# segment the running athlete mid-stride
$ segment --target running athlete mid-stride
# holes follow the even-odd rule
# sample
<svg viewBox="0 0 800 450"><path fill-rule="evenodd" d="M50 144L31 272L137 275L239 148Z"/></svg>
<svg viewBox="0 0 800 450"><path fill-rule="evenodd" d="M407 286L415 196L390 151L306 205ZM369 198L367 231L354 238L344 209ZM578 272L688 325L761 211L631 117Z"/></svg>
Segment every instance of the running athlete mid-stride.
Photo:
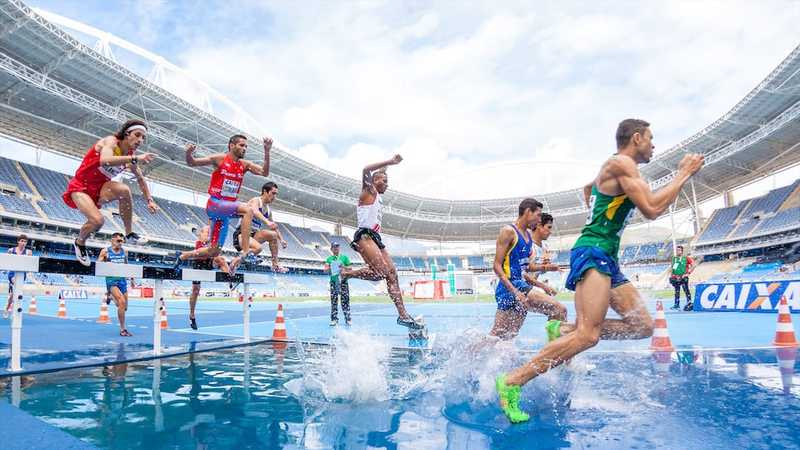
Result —
<svg viewBox="0 0 800 450"><path fill-rule="evenodd" d="M571 250L570 271L566 283L568 289L575 291L576 322L574 331L563 335L548 344L530 361L517 369L497 377L496 385L501 409L512 423L528 421L530 417L519 408L521 387L536 377L561 364L597 344L600 339L644 339L653 334L653 322L639 293L618 269L618 255L621 235L630 216L638 209L645 218L653 220L660 216L676 199L685 183L703 166L704 158L698 154L688 154L683 157L671 182L657 192L652 192L647 182L641 176L636 165L649 162L653 153L652 134L648 122L636 119L625 119L619 125L616 133L617 153L605 162L595 180L584 188L588 198L589 216L580 236ZM620 315L621 319L605 319L609 306Z"/></svg>
<svg viewBox="0 0 800 450"><path fill-rule="evenodd" d="M272 138L263 138L264 160L262 165L243 159L248 146L247 139L244 135L234 135L229 140L227 153L220 153L198 158L194 158L195 144L189 144L186 148L186 163L191 167L210 165L214 166L208 190L209 198L205 209L210 221L211 236L208 247L191 252L178 253L175 264L177 269L185 260L213 258L219 254L226 238L229 222L232 217L241 216L241 255L233 259L230 264L231 273L234 273L243 257L251 256L249 243L251 223L253 215L252 207L247 203L238 202L238 196L246 171L261 176L269 175L270 159L270 150L272 146Z"/></svg>
<svg viewBox="0 0 800 450"><path fill-rule="evenodd" d="M130 120L125 122L117 133L99 140L89 149L61 198L70 207L79 210L86 218L86 223L80 228L79 235L74 242L75 255L80 263L88 267L91 263L85 244L90 235L103 227L104 219L99 209L103 204L117 200L125 229L125 238L128 243L143 244L147 241L132 230L132 196L130 188L124 183L112 180L127 168L135 175L142 193L147 202L150 213L155 214L158 208L152 197L139 165L151 162L157 155L150 153L134 154L145 140L147 132L146 123L140 120Z"/></svg>
<svg viewBox="0 0 800 450"><path fill-rule="evenodd" d="M496 242L496 254L493 268L498 280L495 292L497 307L494 324L490 334L506 340L515 338L524 322L529 311L545 314L550 321L562 322L566 320L567 309L550 296L540 294L533 289L534 284L525 276L529 269L532 250L534 243L530 229L536 227L540 220L542 203L529 197L520 203L518 209L518 218L512 223L502 227Z"/></svg>
<svg viewBox="0 0 800 450"><path fill-rule="evenodd" d="M396 307L398 313L397 324L415 330L425 329L423 322L412 318L405 309L396 268L381 239L382 201L381 194L385 193L388 187L388 176L385 170L387 166L399 164L402 160L401 155L395 155L392 159L364 167L362 174L362 188L357 207L357 227L351 247L360 254L369 267L356 270L340 272L343 278L356 278L377 281L385 278L389 295Z"/></svg>
<svg viewBox="0 0 800 450"><path fill-rule="evenodd" d="M278 195L278 185L270 180L262 186L261 195L248 200L253 212L250 236L250 250L254 255L258 255L263 251L262 243L268 242L271 254L273 272L284 273L289 270L279 265L278 254L279 243L282 248L286 249L288 245L281 234L278 224L274 221L270 205ZM241 223L233 232L233 245L236 250L242 252Z"/></svg>

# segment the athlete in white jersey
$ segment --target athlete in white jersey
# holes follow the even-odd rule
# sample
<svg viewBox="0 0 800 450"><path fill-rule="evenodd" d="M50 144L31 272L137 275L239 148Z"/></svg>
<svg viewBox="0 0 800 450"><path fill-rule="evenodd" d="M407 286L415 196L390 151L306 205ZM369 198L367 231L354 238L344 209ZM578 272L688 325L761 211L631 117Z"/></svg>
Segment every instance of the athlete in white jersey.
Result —
<svg viewBox="0 0 800 450"><path fill-rule="evenodd" d="M362 190L357 207L357 223L358 227L351 245L362 257L368 266L359 270L347 271L342 271L342 278L357 278L375 281L385 279L389 295L394 303L398 313L397 323L411 329L423 329L424 325L421 320L412 318L405 309L396 268L380 237L382 213L382 205L381 194L385 193L388 186L388 176L385 170L386 166L399 164L403 158L399 155L395 155L392 159L382 162L369 165L363 169Z"/></svg>

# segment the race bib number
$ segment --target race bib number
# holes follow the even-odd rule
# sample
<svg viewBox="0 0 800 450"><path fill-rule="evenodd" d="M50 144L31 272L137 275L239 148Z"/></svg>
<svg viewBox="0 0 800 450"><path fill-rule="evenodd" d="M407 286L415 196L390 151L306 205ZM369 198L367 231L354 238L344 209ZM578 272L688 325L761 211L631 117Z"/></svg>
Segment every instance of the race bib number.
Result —
<svg viewBox="0 0 800 450"><path fill-rule="evenodd" d="M240 186L240 183L234 180L226 179L223 183L221 191L221 195L225 197L236 197L238 194Z"/></svg>

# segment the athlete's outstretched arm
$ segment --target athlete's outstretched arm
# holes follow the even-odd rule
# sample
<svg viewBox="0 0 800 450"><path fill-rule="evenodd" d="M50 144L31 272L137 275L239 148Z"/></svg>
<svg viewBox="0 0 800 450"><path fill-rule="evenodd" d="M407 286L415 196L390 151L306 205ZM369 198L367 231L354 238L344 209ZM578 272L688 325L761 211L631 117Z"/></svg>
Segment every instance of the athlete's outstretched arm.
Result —
<svg viewBox="0 0 800 450"><path fill-rule="evenodd" d="M253 162L247 161L247 170L257 175L265 177L269 175L270 163L270 152L273 142L271 138L267 137L263 139L264 153L264 160L262 165L259 165Z"/></svg>
<svg viewBox="0 0 800 450"><path fill-rule="evenodd" d="M372 184L372 175L374 171L381 169L390 165L395 165L400 163L403 159L401 155L396 154L393 158L382 162L372 164L365 166L362 172L362 189Z"/></svg>
<svg viewBox="0 0 800 450"><path fill-rule="evenodd" d="M137 164L133 164L131 167L131 171L132 171L136 178L141 191L147 203L149 211L154 214L158 211L158 207L156 203L155 203L151 194L145 178Z"/></svg>
<svg viewBox="0 0 800 450"><path fill-rule="evenodd" d="M676 174L671 182L656 192L652 192L648 184L641 176L634 161L630 158L615 158L609 162L609 167L624 192L647 219L653 220L659 217L674 202L683 186L693 174L700 170L704 162L704 156L697 154L688 154L681 160Z"/></svg>
<svg viewBox="0 0 800 450"><path fill-rule="evenodd" d="M193 144L187 144L185 151L185 160L188 166L193 167L209 165L218 166L219 162L224 158L224 154L215 154L203 157L196 158L193 154L197 147Z"/></svg>
<svg viewBox="0 0 800 450"><path fill-rule="evenodd" d="M110 136L99 141L100 151L100 157L99 161L102 166L120 166L131 163L135 160L142 163L148 163L154 159L156 155L152 153L143 153L139 155L127 155L115 156L114 151L118 144L118 140L114 136Z"/></svg>

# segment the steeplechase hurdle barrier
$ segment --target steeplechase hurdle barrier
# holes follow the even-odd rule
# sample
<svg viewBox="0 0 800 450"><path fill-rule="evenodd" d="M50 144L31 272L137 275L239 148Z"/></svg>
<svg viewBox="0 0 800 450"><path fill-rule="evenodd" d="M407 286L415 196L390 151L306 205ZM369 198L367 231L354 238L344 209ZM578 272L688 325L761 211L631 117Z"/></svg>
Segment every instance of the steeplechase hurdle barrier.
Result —
<svg viewBox="0 0 800 450"><path fill-rule="evenodd" d="M112 276L139 279L154 280L153 315L153 356L161 356L163 347L160 323L160 314L163 307L163 280L239 283L243 285L243 339L246 343L251 341L250 332L250 284L267 284L270 278L269 274L251 273L241 273L231 276L222 272L187 268L176 270L169 268L141 265L104 262L94 262L89 266L84 266L75 260L68 260L45 257L7 254L3 253L0 257L0 270L15 272L13 292L13 307L11 325L11 357L9 369L12 373L21 371L23 273L52 273L70 275L92 275L100 277Z"/></svg>

